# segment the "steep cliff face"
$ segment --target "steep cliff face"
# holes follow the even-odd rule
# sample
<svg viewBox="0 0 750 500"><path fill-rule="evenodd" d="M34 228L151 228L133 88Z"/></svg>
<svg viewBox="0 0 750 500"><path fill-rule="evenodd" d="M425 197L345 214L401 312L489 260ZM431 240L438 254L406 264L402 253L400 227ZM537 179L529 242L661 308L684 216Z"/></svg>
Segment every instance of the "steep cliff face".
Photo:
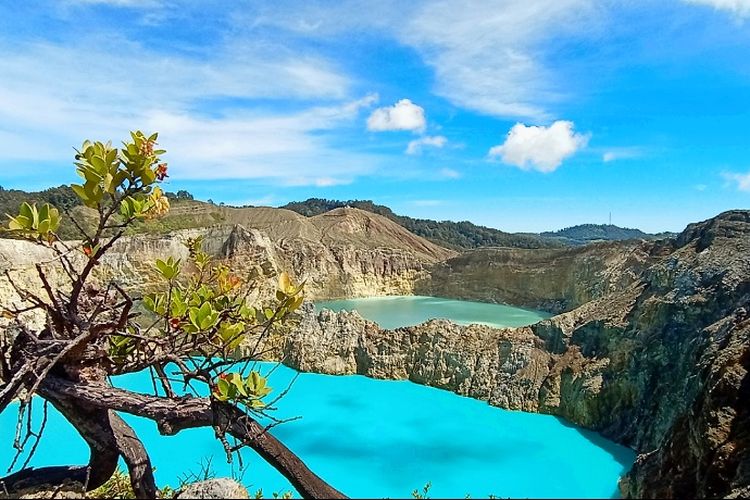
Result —
<svg viewBox="0 0 750 500"><path fill-rule="evenodd" d="M750 392L750 212L735 211L688 228L674 243L641 246L643 270L634 276L626 265L624 278L608 267L613 286L605 286L599 297L561 315L527 328L498 330L480 326L463 327L439 320L387 332L351 313L323 312L316 316L308 309L301 329L290 338L286 350L288 363L304 370L332 373L359 373L375 377L409 379L486 400L501 407L557 414L634 448L642 454L622 486L624 494L635 497L724 496L747 494L750 476L748 411Z"/></svg>
<svg viewBox="0 0 750 500"><path fill-rule="evenodd" d="M307 297L326 298L417 293L499 302L565 312L531 327L498 330L483 326L461 326L440 320L388 332L354 314L304 311L301 328L291 334L283 352L289 364L302 370L341 374L356 373L382 378L406 378L484 400L506 408L557 414L635 448L641 454L621 489L628 496L726 496L750 494L750 416L750 212L734 211L689 227L674 241L613 243L565 250L536 250L486 249L458 256L409 233L389 221L349 208L309 219L270 208L224 214L235 225L176 231L165 236L135 236L121 240L97 272L132 286L148 285L154 258L186 257L185 240L202 234L209 252L229 260L232 267L267 284L264 294L272 292L277 272L288 269L298 280L307 279ZM51 253L29 243L0 239L0 272L9 268L19 282L38 287L34 265L42 261L55 282L62 278ZM0 278L0 303L15 303L19 299L6 280Z"/></svg>
<svg viewBox="0 0 750 500"><path fill-rule="evenodd" d="M123 238L106 255L97 271L101 277L110 277L131 288L146 288L156 279L152 263L158 258L174 257L186 260L188 253L185 243L189 238L203 237L206 251L227 261L238 274L250 277L261 282L260 295L269 296L275 292L275 277L282 271L287 271L298 281L306 280L306 296L311 299L407 294L414 293L415 282L426 277L431 266L438 261L453 256L455 252L442 248L412 234L384 217L355 209L340 209L309 219L289 211L273 209L248 209L241 212L243 221L252 225L215 226L199 229L184 229L161 235L144 234ZM50 272L54 277L62 271L54 266L54 255L40 246L24 241L0 239L0 271L13 268L16 279L35 289L39 287L34 264L51 260ZM17 299L7 280L0 276L0 301L4 303Z"/></svg>
<svg viewBox="0 0 750 500"><path fill-rule="evenodd" d="M534 249L488 248L467 252L437 264L427 278L417 283L416 290L420 294L511 304L558 313L572 309L592 300L625 288L637 280L641 273L663 251L661 244L633 241L623 242L599 243L588 246L556 249Z"/></svg>

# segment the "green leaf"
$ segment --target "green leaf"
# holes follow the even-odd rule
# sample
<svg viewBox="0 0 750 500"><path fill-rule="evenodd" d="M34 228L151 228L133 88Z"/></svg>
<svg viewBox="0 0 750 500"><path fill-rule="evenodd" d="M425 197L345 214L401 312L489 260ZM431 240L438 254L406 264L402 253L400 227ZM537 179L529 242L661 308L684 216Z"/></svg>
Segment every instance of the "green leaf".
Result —
<svg viewBox="0 0 750 500"><path fill-rule="evenodd" d="M109 165L113 164L117 158L118 151L116 148L112 148L107 152L105 162Z"/></svg>
<svg viewBox="0 0 750 500"><path fill-rule="evenodd" d="M224 401L228 400L230 395L230 384L224 378L219 378L217 385L218 394L217 395L217 399Z"/></svg>
<svg viewBox="0 0 750 500"><path fill-rule="evenodd" d="M90 160L91 165L95 168L97 172L101 174L103 176L107 169L106 170L105 160L98 156L92 156Z"/></svg>
<svg viewBox="0 0 750 500"><path fill-rule="evenodd" d="M200 330L200 321L198 315L198 311L200 310L196 307L191 307L188 312L189 319L191 323L196 329Z"/></svg>
<svg viewBox="0 0 750 500"><path fill-rule="evenodd" d="M237 391L243 396L247 398L248 394L246 391L245 385L243 380L240 374L235 372L230 375L229 379L232 384L237 388Z"/></svg>
<svg viewBox="0 0 750 500"><path fill-rule="evenodd" d="M141 177L144 185L150 185L154 183L156 179L156 175L153 170L150 169L152 168L145 168L141 174Z"/></svg>
<svg viewBox="0 0 750 500"><path fill-rule="evenodd" d="M30 229L30 221L26 218L22 216L15 217L15 218L11 216L6 214L9 219L8 226L10 230L22 231Z"/></svg>
<svg viewBox="0 0 750 500"><path fill-rule="evenodd" d="M33 222L35 218L34 213L35 211L29 203L23 202L20 206L19 211L19 215L24 217Z"/></svg>
<svg viewBox="0 0 750 500"><path fill-rule="evenodd" d="M294 298L294 299L288 307L289 311L292 312L299 308L303 302L304 301L304 297L302 296L298 296Z"/></svg>
<svg viewBox="0 0 750 500"><path fill-rule="evenodd" d="M89 200L89 198L83 186L75 184L72 184L71 187L74 192L84 203L85 205Z"/></svg>
<svg viewBox="0 0 750 500"><path fill-rule="evenodd" d="M170 281L179 275L179 270L180 260L175 260L173 257L169 257L166 262L160 259L156 259L155 265L158 270L164 278Z"/></svg>

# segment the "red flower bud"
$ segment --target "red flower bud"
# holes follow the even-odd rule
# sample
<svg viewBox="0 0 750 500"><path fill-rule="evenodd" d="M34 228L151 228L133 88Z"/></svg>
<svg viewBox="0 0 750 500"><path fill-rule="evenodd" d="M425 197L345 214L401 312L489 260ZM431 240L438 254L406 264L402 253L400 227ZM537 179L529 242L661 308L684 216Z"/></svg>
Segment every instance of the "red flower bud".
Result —
<svg viewBox="0 0 750 500"><path fill-rule="evenodd" d="M159 181L163 181L167 176L168 178L167 169L167 165L166 163L162 163L157 166L155 173L156 177Z"/></svg>

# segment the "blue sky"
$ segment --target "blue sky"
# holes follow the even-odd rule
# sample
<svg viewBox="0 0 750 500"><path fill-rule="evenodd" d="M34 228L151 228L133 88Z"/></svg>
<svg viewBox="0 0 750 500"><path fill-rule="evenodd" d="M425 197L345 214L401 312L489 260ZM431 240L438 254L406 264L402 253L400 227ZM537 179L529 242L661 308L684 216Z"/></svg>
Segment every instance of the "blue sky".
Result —
<svg viewBox="0 0 750 500"><path fill-rule="evenodd" d="M544 231L586 222L605 223L611 211L614 223L651 231L680 230L688 223L750 204L750 0L665 0L341 1L333 2L295 1L67 0L24 2L0 0L0 185L9 188L37 189L74 181L71 150L86 138L119 141L132 129L158 130L170 167L169 190L188 189L199 198L234 204L277 205L310 197L373 199L403 214L437 219L466 220L511 231Z"/></svg>

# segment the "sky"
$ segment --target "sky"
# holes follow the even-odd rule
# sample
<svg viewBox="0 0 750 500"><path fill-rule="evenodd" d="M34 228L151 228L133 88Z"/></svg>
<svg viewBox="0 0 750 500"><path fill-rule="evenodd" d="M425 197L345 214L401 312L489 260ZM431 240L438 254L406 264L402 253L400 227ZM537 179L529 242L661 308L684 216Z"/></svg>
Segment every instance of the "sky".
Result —
<svg viewBox="0 0 750 500"><path fill-rule="evenodd" d="M370 199L405 215L442 220L466 220L504 230L537 232L587 223L612 223L653 232L682 230L686 225L734 208L750 208L750 0L568 0L342 1L42 0L31 2L0 0L0 186L33 190L76 181L72 150L86 139L121 142L130 130L157 131L169 166L168 191L187 190L200 199L226 203L277 206L305 198Z"/></svg>

